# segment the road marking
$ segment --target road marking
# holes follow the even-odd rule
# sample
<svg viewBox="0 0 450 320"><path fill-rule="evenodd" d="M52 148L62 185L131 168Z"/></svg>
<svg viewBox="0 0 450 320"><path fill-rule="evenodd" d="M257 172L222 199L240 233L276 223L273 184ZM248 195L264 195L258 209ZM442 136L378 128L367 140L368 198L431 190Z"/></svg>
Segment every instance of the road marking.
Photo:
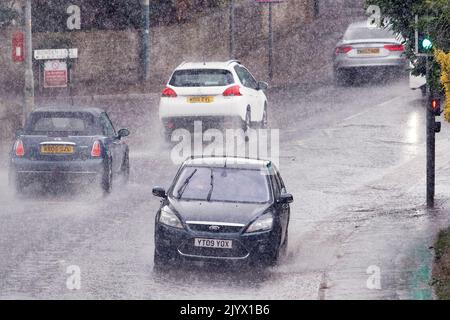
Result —
<svg viewBox="0 0 450 320"><path fill-rule="evenodd" d="M371 107L361 112L348 117L343 119L342 122L345 122L352 119L363 115L371 111L372 111L372 109L377 107L381 107L388 104L393 102L398 99L403 98L402 96L397 96L399 97L396 97L384 102Z"/></svg>

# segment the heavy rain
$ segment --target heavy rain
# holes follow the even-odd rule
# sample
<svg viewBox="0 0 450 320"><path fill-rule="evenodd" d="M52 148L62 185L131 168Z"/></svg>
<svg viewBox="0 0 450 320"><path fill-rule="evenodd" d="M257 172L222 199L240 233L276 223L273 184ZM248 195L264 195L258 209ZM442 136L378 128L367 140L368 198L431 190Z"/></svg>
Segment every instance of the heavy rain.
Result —
<svg viewBox="0 0 450 320"><path fill-rule="evenodd" d="M443 275L436 261L436 242L439 232L450 226L450 155L448 105L450 10L447 1L433 0L431 8L424 9L426 1L419 0L400 8L393 6L403 1L323 0L121 0L1 0L0 13L0 299L83 299L218 300L442 299L434 279ZM442 29L422 29L420 22L425 15ZM412 29L403 28L398 21L410 19ZM434 104L444 112L440 118Z"/></svg>

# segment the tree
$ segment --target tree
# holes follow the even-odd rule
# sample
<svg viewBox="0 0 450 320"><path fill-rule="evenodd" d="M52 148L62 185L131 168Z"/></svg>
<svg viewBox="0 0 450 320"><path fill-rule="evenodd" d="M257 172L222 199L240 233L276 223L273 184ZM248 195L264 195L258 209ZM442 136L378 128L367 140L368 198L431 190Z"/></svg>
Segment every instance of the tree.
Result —
<svg viewBox="0 0 450 320"><path fill-rule="evenodd" d="M8 1L0 3L0 28L11 24L13 20L17 19L19 15L17 11L14 8L14 1Z"/></svg>
<svg viewBox="0 0 450 320"><path fill-rule="evenodd" d="M405 54L411 61L415 61L417 58L414 52L415 46L415 31L416 27L422 30L427 30L433 42L433 48L448 52L450 45L450 0L366 0L366 6L373 5L380 6L382 17L388 19L394 31L402 35L405 40ZM440 70L440 66L435 59L431 58L431 71L428 81L431 87L439 92L442 88L439 82ZM421 75L425 75L426 72L424 59L418 59L412 74ZM415 23L415 15L419 16L418 27Z"/></svg>

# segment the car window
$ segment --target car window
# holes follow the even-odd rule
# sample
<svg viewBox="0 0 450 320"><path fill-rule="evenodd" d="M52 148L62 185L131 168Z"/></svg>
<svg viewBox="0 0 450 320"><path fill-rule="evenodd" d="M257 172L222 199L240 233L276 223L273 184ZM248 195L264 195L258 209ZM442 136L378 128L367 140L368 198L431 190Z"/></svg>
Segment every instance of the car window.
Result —
<svg viewBox="0 0 450 320"><path fill-rule="evenodd" d="M189 167L183 169L172 190L172 196L179 199L204 201L208 200L208 195L210 201L223 202L262 203L267 203L271 198L267 175L263 174L258 170L227 168ZM211 179L213 187L211 189Z"/></svg>
<svg viewBox="0 0 450 320"><path fill-rule="evenodd" d="M222 86L226 86L234 83L233 75L230 71L221 69L190 69L188 70L179 70L174 73L169 83L171 86L178 87L205 87Z"/></svg>
<svg viewBox="0 0 450 320"><path fill-rule="evenodd" d="M345 33L343 39L346 40L369 39L388 39L397 38L391 29L376 28L358 27L356 28L349 28Z"/></svg>
<svg viewBox="0 0 450 320"><path fill-rule="evenodd" d="M235 70L242 84L246 87L256 90L258 86L257 82L247 69L244 68L244 67L237 65L236 67L235 65Z"/></svg>
<svg viewBox="0 0 450 320"><path fill-rule="evenodd" d="M103 130L103 134L108 137L112 137L116 135L115 129L108 116L106 113L102 113L100 119Z"/></svg>
<svg viewBox="0 0 450 320"><path fill-rule="evenodd" d="M38 112L31 115L26 126L26 133L31 135L36 134L44 134L54 132L58 132L71 135L88 135L97 134L98 131L95 125L94 118L91 114L80 112Z"/></svg>

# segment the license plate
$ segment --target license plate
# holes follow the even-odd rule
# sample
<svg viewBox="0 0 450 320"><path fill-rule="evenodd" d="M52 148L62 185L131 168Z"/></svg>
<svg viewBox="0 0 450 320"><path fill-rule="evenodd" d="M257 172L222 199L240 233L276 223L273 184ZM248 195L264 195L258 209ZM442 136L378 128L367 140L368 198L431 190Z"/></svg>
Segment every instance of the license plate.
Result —
<svg viewBox="0 0 450 320"><path fill-rule="evenodd" d="M210 96L197 96L195 97L188 97L188 103L210 103L214 102L214 97Z"/></svg>
<svg viewBox="0 0 450 320"><path fill-rule="evenodd" d="M378 48L365 48L361 49L357 49L357 53L360 54L378 54L380 53L380 49Z"/></svg>
<svg viewBox="0 0 450 320"><path fill-rule="evenodd" d="M73 154L74 152L74 146L68 145L42 145L40 149L40 152L43 154Z"/></svg>
<svg viewBox="0 0 450 320"><path fill-rule="evenodd" d="M195 238L194 241L194 246L199 247L213 248L232 249L232 240L228 240L210 239L205 239Z"/></svg>

